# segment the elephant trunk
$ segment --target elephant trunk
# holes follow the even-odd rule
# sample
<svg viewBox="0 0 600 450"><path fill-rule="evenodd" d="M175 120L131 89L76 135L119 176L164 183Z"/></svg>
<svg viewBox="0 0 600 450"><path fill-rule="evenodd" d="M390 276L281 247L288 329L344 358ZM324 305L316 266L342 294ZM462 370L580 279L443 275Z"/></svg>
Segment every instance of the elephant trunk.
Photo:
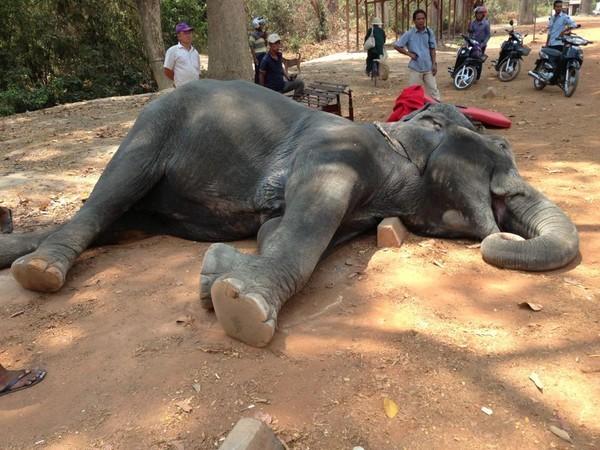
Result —
<svg viewBox="0 0 600 450"><path fill-rule="evenodd" d="M577 256L579 248L579 237L575 226L560 208L530 186L526 185L525 193L504 198L504 207L498 215L498 224L502 230L517 234L501 233L492 234L484 239L481 246L482 257L486 262L499 267L511 269L533 271L543 271L555 269L566 265ZM518 237L522 235L525 239Z"/></svg>

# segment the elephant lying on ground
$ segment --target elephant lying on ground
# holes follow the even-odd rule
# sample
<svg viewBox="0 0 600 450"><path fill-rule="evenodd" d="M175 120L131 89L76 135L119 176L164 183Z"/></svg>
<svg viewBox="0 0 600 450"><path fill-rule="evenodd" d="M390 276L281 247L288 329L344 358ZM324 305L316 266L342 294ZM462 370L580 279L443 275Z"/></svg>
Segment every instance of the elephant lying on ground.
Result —
<svg viewBox="0 0 600 450"><path fill-rule="evenodd" d="M0 236L0 268L12 265L12 274L24 288L45 292L59 291L77 257L89 246L115 241L124 231L137 230L153 234L163 233L199 241L227 241L258 235L258 255L246 255L225 244L214 244L206 251L200 276L200 295L204 307L213 308L227 334L251 345L264 346L272 339L280 307L304 286L326 250L376 226L384 217L397 216L414 233L432 236L484 239L481 248L484 260L499 267L537 271L554 269L567 264L578 254L578 235L574 225L561 210L519 176L509 144L502 137L478 134L464 116L450 105L436 105L415 114L408 121L385 124L357 124L330 114L312 110L275 92L246 82L204 80L188 84L152 102L141 114L102 175L86 203L72 219L55 230Z"/></svg>

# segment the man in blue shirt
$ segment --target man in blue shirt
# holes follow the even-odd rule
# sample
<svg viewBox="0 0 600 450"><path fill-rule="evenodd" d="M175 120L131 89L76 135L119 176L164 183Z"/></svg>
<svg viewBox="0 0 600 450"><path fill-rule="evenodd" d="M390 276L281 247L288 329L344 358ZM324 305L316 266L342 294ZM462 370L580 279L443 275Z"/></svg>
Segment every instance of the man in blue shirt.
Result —
<svg viewBox="0 0 600 450"><path fill-rule="evenodd" d="M304 91L304 82L299 79L291 80L283 64L283 57L281 51L281 40L278 34L274 33L268 36L267 40L269 47L269 51L262 59L260 63L259 78L260 84L268 88L279 92L284 93L294 90L294 97L300 97Z"/></svg>
<svg viewBox="0 0 600 450"><path fill-rule="evenodd" d="M426 25L426 12L421 9L417 9L413 14L413 20L415 27L410 29L401 36L399 40L394 43L394 48L399 52L410 57L410 61L408 65L409 73L409 85L420 84L424 84L428 94L436 100L441 101L441 97L437 85L435 77L437 72L436 51L436 43L434 34Z"/></svg>
<svg viewBox="0 0 600 450"><path fill-rule="evenodd" d="M570 16L563 12L563 4L562 0L555 0L553 4L555 15L550 16L547 29L548 35L546 46L562 51L564 45L560 38L565 30L567 30L576 27L576 24Z"/></svg>

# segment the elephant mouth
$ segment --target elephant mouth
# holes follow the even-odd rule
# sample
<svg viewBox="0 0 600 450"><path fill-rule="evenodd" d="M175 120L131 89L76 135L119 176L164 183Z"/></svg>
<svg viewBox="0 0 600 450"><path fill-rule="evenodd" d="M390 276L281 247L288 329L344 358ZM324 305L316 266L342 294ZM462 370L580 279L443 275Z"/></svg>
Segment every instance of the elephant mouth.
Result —
<svg viewBox="0 0 600 450"><path fill-rule="evenodd" d="M495 221L498 227L502 231L508 231L504 230L502 225L506 220L508 212L506 201L506 197L497 195L492 193L492 209Z"/></svg>

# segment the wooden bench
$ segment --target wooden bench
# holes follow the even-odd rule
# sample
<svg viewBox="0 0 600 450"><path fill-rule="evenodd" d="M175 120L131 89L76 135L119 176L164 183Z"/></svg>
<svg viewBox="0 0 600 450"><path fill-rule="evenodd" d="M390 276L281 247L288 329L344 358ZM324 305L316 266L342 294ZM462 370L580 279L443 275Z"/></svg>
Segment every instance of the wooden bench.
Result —
<svg viewBox="0 0 600 450"><path fill-rule="evenodd" d="M301 97L295 98L295 100L306 105L306 106L341 116L353 121L354 119L353 109L352 92L348 85L338 84L319 81L315 81L305 86L304 93ZM347 105L348 115L344 115L342 111L342 95L347 96Z"/></svg>

